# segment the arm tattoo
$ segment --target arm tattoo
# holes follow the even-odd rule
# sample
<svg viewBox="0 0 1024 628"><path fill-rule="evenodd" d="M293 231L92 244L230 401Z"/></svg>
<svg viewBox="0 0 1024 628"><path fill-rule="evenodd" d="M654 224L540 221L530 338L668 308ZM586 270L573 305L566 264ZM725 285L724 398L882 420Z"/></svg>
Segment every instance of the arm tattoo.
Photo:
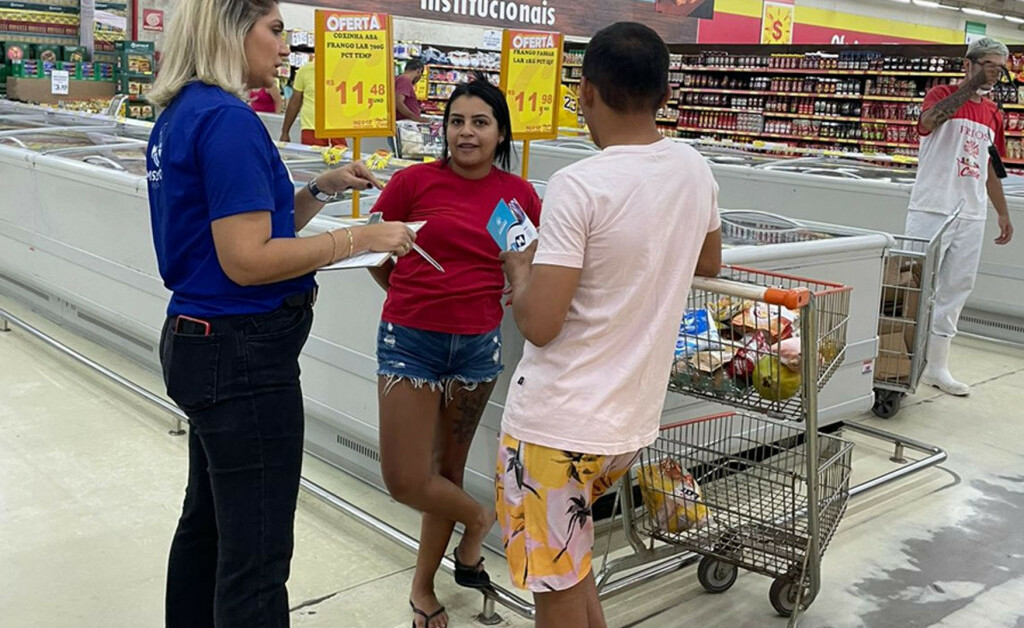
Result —
<svg viewBox="0 0 1024 628"><path fill-rule="evenodd" d="M976 92L985 82L986 76L984 72L979 72L962 83L957 91L937 103L930 110L936 128L948 121Z"/></svg>

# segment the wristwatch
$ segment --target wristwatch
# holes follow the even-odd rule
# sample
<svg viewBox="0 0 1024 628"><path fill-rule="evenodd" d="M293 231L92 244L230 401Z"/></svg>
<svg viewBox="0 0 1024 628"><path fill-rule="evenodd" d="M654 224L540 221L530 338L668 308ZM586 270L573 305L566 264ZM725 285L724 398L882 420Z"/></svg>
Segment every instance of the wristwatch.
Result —
<svg viewBox="0 0 1024 628"><path fill-rule="evenodd" d="M322 203L328 203L337 199L338 194L327 194L318 187L315 177L308 182L307 187L312 196L318 201Z"/></svg>

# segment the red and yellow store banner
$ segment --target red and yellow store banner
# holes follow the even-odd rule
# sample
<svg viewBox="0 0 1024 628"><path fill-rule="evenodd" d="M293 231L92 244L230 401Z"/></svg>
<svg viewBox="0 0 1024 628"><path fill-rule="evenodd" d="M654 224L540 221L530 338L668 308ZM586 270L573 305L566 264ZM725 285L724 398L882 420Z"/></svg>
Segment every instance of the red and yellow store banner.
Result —
<svg viewBox="0 0 1024 628"><path fill-rule="evenodd" d="M924 43L963 44L963 31L907 22L900 22L869 16L804 6L785 0L717 0L715 18L699 23L698 43L743 44L780 43L824 45L833 44L873 44L892 43L919 44ZM786 31L787 22L792 25L788 42Z"/></svg>

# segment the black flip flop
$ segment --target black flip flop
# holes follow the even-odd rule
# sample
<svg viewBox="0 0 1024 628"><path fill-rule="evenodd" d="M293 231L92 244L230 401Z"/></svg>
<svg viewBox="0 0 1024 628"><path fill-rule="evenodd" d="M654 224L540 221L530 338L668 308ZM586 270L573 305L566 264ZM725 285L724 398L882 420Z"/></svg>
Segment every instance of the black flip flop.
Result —
<svg viewBox="0 0 1024 628"><path fill-rule="evenodd" d="M474 589L487 589L491 588L491 582L488 574L482 567L484 560L482 556L474 566L466 565L461 562L458 557L458 548L453 549L453 558L455 567L454 574L456 583L461 586Z"/></svg>
<svg viewBox="0 0 1024 628"><path fill-rule="evenodd" d="M427 613L415 607L415 606L411 600L409 600L410 605L414 613L425 618L425 628L429 628L430 620L447 611L443 605L437 610L430 614ZM413 619L412 628L416 628L416 623Z"/></svg>

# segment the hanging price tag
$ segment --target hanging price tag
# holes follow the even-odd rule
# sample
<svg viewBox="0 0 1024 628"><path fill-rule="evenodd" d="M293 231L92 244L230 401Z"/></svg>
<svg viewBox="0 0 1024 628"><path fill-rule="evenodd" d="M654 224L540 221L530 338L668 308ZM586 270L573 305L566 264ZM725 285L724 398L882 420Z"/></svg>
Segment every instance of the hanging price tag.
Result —
<svg viewBox="0 0 1024 628"><path fill-rule="evenodd" d="M67 95L69 92L69 71L53 70L51 72L51 94L60 95Z"/></svg>
<svg viewBox="0 0 1024 628"><path fill-rule="evenodd" d="M562 37L561 33L511 30L505 30L503 34L501 84L510 108L513 135L517 140L536 139L548 139L557 137L557 115L560 105L557 101L560 82L562 58Z"/></svg>
<svg viewBox="0 0 1024 628"><path fill-rule="evenodd" d="M316 136L323 138L383 136L394 135L395 121L393 59L391 18L388 14L316 10L316 79L317 83L316 116Z"/></svg>

